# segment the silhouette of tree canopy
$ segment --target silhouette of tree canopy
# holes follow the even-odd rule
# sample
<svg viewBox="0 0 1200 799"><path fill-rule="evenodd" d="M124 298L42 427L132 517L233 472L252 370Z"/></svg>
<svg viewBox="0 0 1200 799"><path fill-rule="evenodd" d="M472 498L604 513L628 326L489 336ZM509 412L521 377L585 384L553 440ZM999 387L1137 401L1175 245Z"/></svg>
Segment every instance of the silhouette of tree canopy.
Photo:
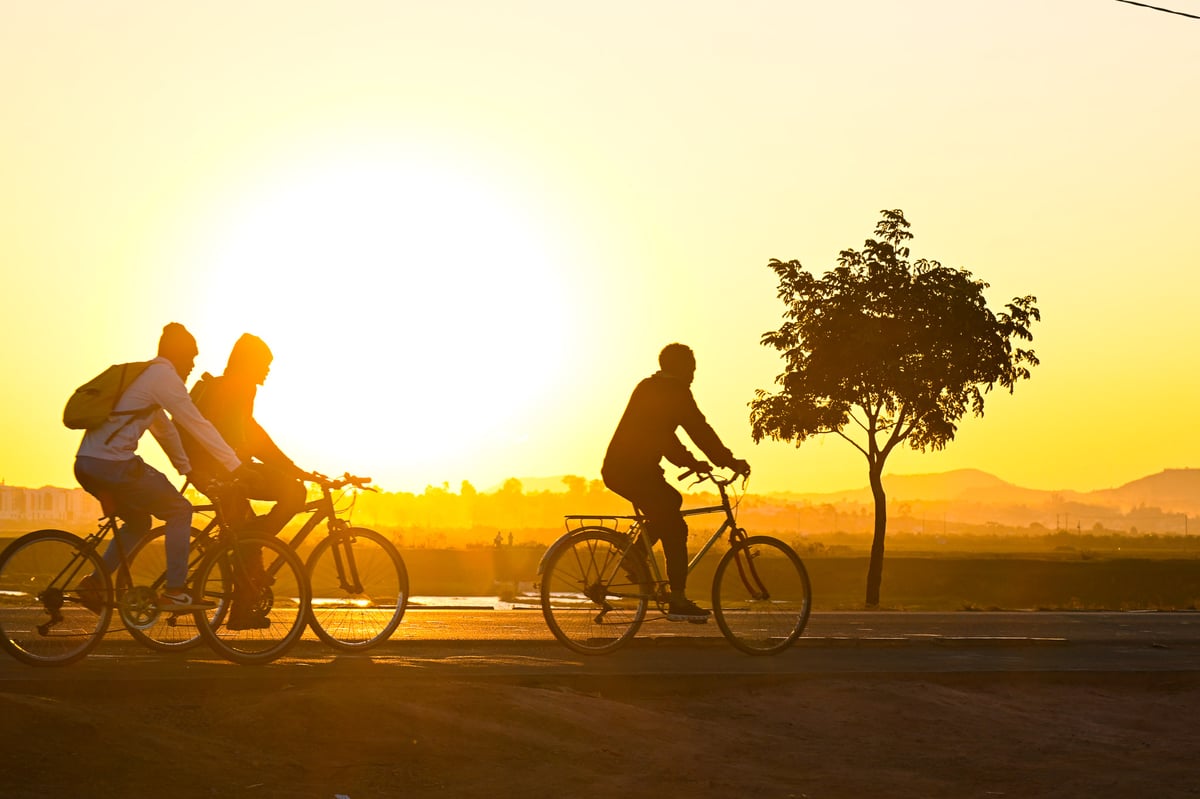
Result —
<svg viewBox="0 0 1200 799"><path fill-rule="evenodd" d="M1011 392L1038 362L1034 352L1017 344L1031 341L1030 324L1041 319L1034 295L1014 298L999 315L989 310L983 294L988 284L973 278L968 270L945 267L933 260L909 261L909 224L899 209L886 211L862 250L841 251L837 267L818 278L796 261L769 261L778 278L778 296L785 306L783 326L762 336L762 345L777 349L786 364L775 393L759 390L750 405L753 438L801 442L818 435L833 434L845 439L866 457L875 505L874 533L866 591L866 606L878 606L886 528L886 501L881 474L888 455L902 442L919 451L942 449L956 435L957 423L968 410L983 417L985 393L997 385Z"/></svg>

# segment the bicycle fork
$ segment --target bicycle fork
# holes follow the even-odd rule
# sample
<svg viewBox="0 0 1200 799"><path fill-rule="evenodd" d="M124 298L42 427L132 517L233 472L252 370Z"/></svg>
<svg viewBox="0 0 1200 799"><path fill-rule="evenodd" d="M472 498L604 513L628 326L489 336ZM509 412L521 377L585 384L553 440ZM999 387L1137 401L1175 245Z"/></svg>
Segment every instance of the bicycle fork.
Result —
<svg viewBox="0 0 1200 799"><path fill-rule="evenodd" d="M737 567L739 576L754 601L766 601L770 599L770 594L759 575L753 560L758 557L758 553L754 553L746 543L744 539L734 544L734 561Z"/></svg>

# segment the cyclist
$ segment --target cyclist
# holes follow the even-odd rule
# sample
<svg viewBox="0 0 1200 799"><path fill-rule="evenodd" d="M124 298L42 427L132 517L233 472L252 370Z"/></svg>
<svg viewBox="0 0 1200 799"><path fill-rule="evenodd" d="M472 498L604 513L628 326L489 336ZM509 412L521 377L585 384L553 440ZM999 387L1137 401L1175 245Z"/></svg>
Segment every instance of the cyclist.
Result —
<svg viewBox="0 0 1200 799"><path fill-rule="evenodd" d="M751 468L746 461L734 457L707 422L690 391L697 363L692 350L683 344L673 343L663 348L659 356L660 371L643 380L636 386L609 445L601 472L605 486L630 501L646 518L646 531L650 543L662 541L670 590L668 618L679 621L704 622L710 613L687 598L685 593L688 561L687 526L681 511L682 495L666 481L660 462L664 457L674 465L700 473L711 472L711 464L695 457L679 439L675 431L681 426L694 443L717 465L747 476Z"/></svg>
<svg viewBox="0 0 1200 799"><path fill-rule="evenodd" d="M122 520L122 525L104 554L103 563L110 572L120 563L120 546L127 553L150 529L152 515L164 521L167 563L166 584L157 604L166 609L183 610L204 607L188 594L186 584L192 506L161 472L148 465L135 453L141 436L149 429L179 473L191 477L193 465L181 443L180 429L185 430L223 473L241 472L242 461L192 403L183 381L191 373L198 350L194 337L182 324L170 323L163 328L156 357L120 396L113 411L143 411L132 415L111 416L105 423L85 433L75 458L74 471L79 484ZM79 584L81 603L95 611L101 604L99 577L87 574Z"/></svg>
<svg viewBox="0 0 1200 799"><path fill-rule="evenodd" d="M285 455L253 416L257 387L265 383L273 357L270 349L261 338L246 332L235 342L222 375L215 377L206 372L192 388L192 398L200 412L211 422L245 464L239 474L239 497L228 499L227 505L238 517L233 520L241 533L264 537L276 536L306 505L307 493L302 480L310 476ZM269 623L263 615L251 613L254 600L236 590L228 624L231 629L250 629L266 627ZM195 461L201 487L220 466L189 436L184 434L183 443ZM272 508L263 516L255 516L249 499L273 502ZM262 567L259 561L248 564L255 573Z"/></svg>
<svg viewBox="0 0 1200 799"><path fill-rule="evenodd" d="M265 383L274 357L263 339L246 332L235 342L222 375L215 377L205 372L193 387L191 397L197 408L212 424L245 464L239 476L239 485L246 498L274 502L273 507L264 516L255 516L247 499L242 498L243 529L264 537L277 535L296 514L303 510L307 496L303 481L310 475L295 464L275 443L253 416L257 387ZM201 487L207 482L204 478L219 473L220 465L190 436L185 433L183 442L196 467Z"/></svg>

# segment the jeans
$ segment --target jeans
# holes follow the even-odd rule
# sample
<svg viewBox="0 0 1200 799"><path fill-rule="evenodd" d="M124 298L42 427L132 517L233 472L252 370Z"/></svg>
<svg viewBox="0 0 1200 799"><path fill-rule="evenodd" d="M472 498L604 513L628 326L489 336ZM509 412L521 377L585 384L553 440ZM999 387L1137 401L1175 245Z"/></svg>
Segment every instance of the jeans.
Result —
<svg viewBox="0 0 1200 799"><path fill-rule="evenodd" d="M133 547L150 532L152 515L165 522L166 582L167 588L178 589L186 585L192 506L161 472L149 466L139 457L123 461L112 461L79 455L75 462L75 475L81 486L102 502L106 514L118 516L123 523L102 557L104 564L110 573L119 566L122 551L128 556Z"/></svg>

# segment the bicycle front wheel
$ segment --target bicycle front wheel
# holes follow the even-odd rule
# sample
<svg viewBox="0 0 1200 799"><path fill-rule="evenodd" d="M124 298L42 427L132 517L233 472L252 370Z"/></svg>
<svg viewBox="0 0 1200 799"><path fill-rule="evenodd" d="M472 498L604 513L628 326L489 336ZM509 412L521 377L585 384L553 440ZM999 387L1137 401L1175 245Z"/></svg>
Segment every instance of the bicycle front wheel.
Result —
<svg viewBox="0 0 1200 799"><path fill-rule="evenodd" d="M162 651L186 651L202 642L195 612L165 613L158 610L154 603L165 587L166 558L164 529L159 526L135 546L129 558L130 586L118 571L118 611L132 638L151 649ZM193 575L213 541L193 527L189 552L188 573ZM217 605L213 613L218 625L227 607L226 603ZM227 562L222 560L217 563L218 570L227 569ZM222 582L231 581L231 575L222 574Z"/></svg>
<svg viewBox="0 0 1200 799"><path fill-rule="evenodd" d="M16 659L31 666L64 665L80 660L97 645L108 627L112 612L112 588L99 556L76 535L60 530L40 530L17 538L0 556L0 645ZM95 586L85 591L79 588L80 579L95 574Z"/></svg>
<svg viewBox="0 0 1200 799"><path fill-rule="evenodd" d="M197 569L192 594L215 604L212 608L194 613L201 636L215 652L229 660L244 665L257 665L271 662L286 653L302 636L305 629L311 594L303 564L289 545L275 538L246 538L239 540L221 541L211 548Z"/></svg>
<svg viewBox="0 0 1200 799"><path fill-rule="evenodd" d="M734 544L719 562L715 572L712 599L715 618L724 636L738 649L752 655L776 654L787 648L802 634L811 610L811 589L807 572L798 555L784 542L768 536L753 536Z"/></svg>
<svg viewBox="0 0 1200 799"><path fill-rule="evenodd" d="M315 634L328 646L345 651L364 650L389 638L402 620L409 599L408 578L404 562L396 548L380 533L364 528L351 528L332 533L317 544L308 560L308 573L312 591L309 624Z"/></svg>
<svg viewBox="0 0 1200 799"><path fill-rule="evenodd" d="M540 591L543 614L549 629L558 640L572 650L584 654L601 654L611 652L634 636L644 620L650 586L641 580L636 580L621 566L623 555L631 546L628 536L605 528L595 527L578 530L559 539L548 554L541 577ZM641 563L636 570L645 575L645 565Z"/></svg>

